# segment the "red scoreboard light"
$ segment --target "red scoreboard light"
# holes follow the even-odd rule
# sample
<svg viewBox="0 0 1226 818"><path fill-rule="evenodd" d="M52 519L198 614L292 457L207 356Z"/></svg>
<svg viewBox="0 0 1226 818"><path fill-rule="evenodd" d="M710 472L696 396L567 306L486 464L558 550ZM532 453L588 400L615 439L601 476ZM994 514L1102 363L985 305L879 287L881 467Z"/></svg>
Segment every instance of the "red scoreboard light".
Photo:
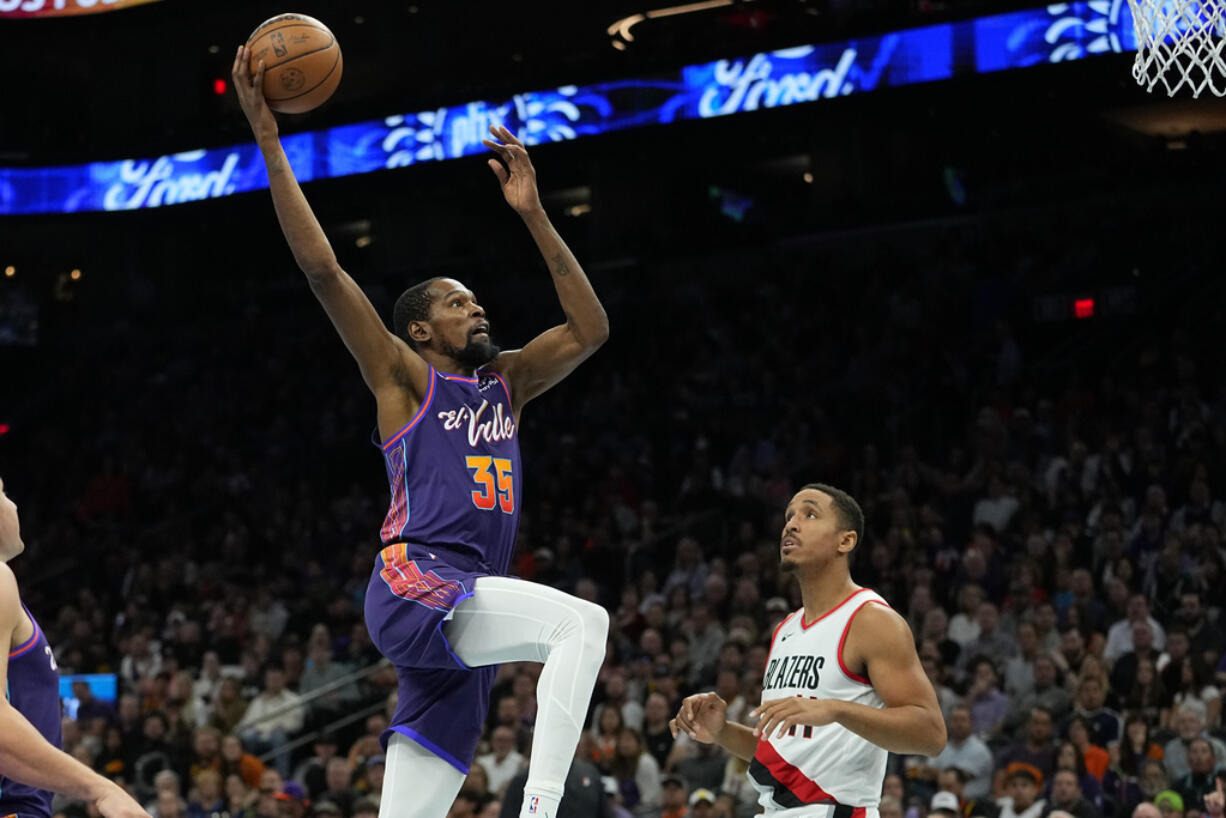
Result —
<svg viewBox="0 0 1226 818"><path fill-rule="evenodd" d="M1073 300L1073 309L1075 318L1080 319L1084 319L1093 317L1095 309L1095 302L1093 298L1082 298Z"/></svg>

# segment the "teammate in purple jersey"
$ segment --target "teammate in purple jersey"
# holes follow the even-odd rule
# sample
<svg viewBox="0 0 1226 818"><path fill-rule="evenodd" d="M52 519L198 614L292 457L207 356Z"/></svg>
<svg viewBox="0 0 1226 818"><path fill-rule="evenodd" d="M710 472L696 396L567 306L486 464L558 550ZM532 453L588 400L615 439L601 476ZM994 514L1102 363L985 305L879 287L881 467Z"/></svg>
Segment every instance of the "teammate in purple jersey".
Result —
<svg viewBox="0 0 1226 818"><path fill-rule="evenodd" d="M290 249L376 398L378 435L389 480L392 501L380 535L385 545L375 561L365 605L367 624L376 645L396 665L400 681L398 706L385 739L388 749L379 818L439 818L447 813L461 787L479 739L495 665L506 661L543 661L537 692L538 710L521 818L554 818L607 642L608 614L601 608L550 588L505 576L517 530L522 478L517 433L523 406L563 379L609 337L607 317L581 267L549 221L541 205L531 162L522 143L507 129L493 126L486 144L498 157L489 161L509 205L520 215L548 265L567 322L536 337L521 350L502 351L492 342L489 321L473 293L458 280L434 278L410 288L397 300L390 333L354 280L341 269L292 172L278 137L278 126L262 95L263 67L252 77L245 47L239 47L232 71L240 103L265 159L274 206Z"/></svg>
<svg viewBox="0 0 1226 818"><path fill-rule="evenodd" d="M104 818L148 818L147 814L119 785L97 774L60 749L61 736L59 677L52 652L40 627L21 602L15 577L7 563L24 551L16 505L7 495L0 479L0 689L7 693L0 701L0 818L50 818L53 791L92 802Z"/></svg>

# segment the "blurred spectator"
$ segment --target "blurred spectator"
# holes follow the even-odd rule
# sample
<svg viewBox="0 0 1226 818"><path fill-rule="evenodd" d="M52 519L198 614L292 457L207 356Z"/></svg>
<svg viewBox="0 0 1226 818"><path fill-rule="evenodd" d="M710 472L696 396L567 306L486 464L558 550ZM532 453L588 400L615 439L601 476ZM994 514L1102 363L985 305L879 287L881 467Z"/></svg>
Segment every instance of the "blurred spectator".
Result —
<svg viewBox="0 0 1226 818"><path fill-rule="evenodd" d="M1091 740L1100 746L1105 746L1120 739L1122 728L1122 720L1117 712L1105 706L1106 690L1102 679L1092 675L1085 675L1077 684L1077 695L1072 713L1065 720L1061 731L1062 735L1068 736L1069 727L1074 719L1082 718L1091 726Z"/></svg>
<svg viewBox="0 0 1226 818"><path fill-rule="evenodd" d="M1226 745L1206 732L1206 717L1204 705L1198 701L1188 701L1177 708L1174 720L1176 737L1167 742L1164 748L1163 762L1170 780L1176 781L1189 773L1188 753L1191 742L1198 738L1207 739L1212 747L1218 764L1226 763Z"/></svg>
<svg viewBox="0 0 1226 818"><path fill-rule="evenodd" d="M333 758L327 764L325 771L325 778L326 788L320 798L338 805L343 815L347 815L351 812L353 804L361 796L352 785L352 767L346 759L340 758Z"/></svg>
<svg viewBox="0 0 1226 818"><path fill-rule="evenodd" d="M664 767L674 744L674 740L669 724L674 712L666 696L658 692L653 692L647 696L644 708L644 725L643 736L645 747L660 768Z"/></svg>
<svg viewBox="0 0 1226 818"><path fill-rule="evenodd" d="M492 731L490 740L491 752L476 757L476 761L487 771L489 782L489 790L496 794L501 793L506 785L526 764L527 759L515 747L515 733L510 727L500 726Z"/></svg>
<svg viewBox="0 0 1226 818"><path fill-rule="evenodd" d="M1042 707L1050 713L1054 719L1062 720L1072 707L1072 697L1059 682L1057 666L1054 660L1048 655L1039 655L1034 661L1034 686L1030 692L1018 696L1014 701L1011 713L1006 723L1010 727L1017 725L1036 707Z"/></svg>
<svg viewBox="0 0 1226 818"><path fill-rule="evenodd" d="M951 768L961 769L969 776L965 784L965 798L982 799L990 794L993 765L993 756L984 741L974 734L970 709L964 705L958 705L952 710L947 726L948 742L943 751L935 757L930 757L919 776L935 783L939 771Z"/></svg>
<svg viewBox="0 0 1226 818"><path fill-rule="evenodd" d="M1205 714L1205 724L1212 729L1219 724L1221 715L1221 692L1213 682L1211 672L1201 655L1193 653L1182 660L1179 686L1173 690L1172 705L1177 708L1186 703L1197 703L1203 707Z"/></svg>
<svg viewBox="0 0 1226 818"><path fill-rule="evenodd" d="M1000 813L999 818L1039 818L1046 809L1046 801L1038 796L1041 790L1042 777L1038 770L1019 761L1013 765L1007 773L1007 795L999 799Z"/></svg>
<svg viewBox="0 0 1226 818"><path fill-rule="evenodd" d="M617 780L622 793L624 806L636 815L651 815L660 809L662 783L659 766L653 757L645 751L640 733L627 726L620 731L614 756L609 765L609 771Z"/></svg>
<svg viewBox="0 0 1226 818"><path fill-rule="evenodd" d="M278 804L278 813L285 818L304 818L307 814L310 804L306 794L301 785L294 781L284 781L279 790L275 792L274 797Z"/></svg>
<svg viewBox="0 0 1226 818"><path fill-rule="evenodd" d="M615 812L606 789L608 778L602 780L599 770L587 761L576 757L572 762L564 783L564 788L557 818L614 818ZM527 772L521 770L508 783L501 805L501 818L518 818L522 805Z"/></svg>
<svg viewBox="0 0 1226 818"><path fill-rule="evenodd" d="M1143 594L1135 594L1128 598L1126 617L1112 624L1107 633L1107 642L1102 655L1107 662L1114 663L1124 654L1133 651L1134 625L1141 623L1149 624L1152 635L1152 646L1160 651L1165 647L1165 631L1159 622L1150 615L1148 599Z"/></svg>
<svg viewBox="0 0 1226 818"><path fill-rule="evenodd" d="M293 774L293 778L304 786L311 800L318 799L320 795L326 788L326 767L329 761L338 756L338 746L336 737L332 734L324 734L317 737L312 745L314 754L299 765Z"/></svg>
<svg viewBox="0 0 1226 818"><path fill-rule="evenodd" d="M221 745L221 771L223 775L230 775L234 774L240 776L249 787L256 788L260 787L266 771L265 765L256 757L245 751L239 738L234 735L227 735L222 738Z"/></svg>
<svg viewBox="0 0 1226 818"><path fill-rule="evenodd" d="M205 769L196 774L193 779L193 784L196 795L188 804L186 810L187 818L209 818L214 815L227 812L227 806L223 788L222 776L216 771L209 769Z"/></svg>
<svg viewBox="0 0 1226 818"><path fill-rule="evenodd" d="M1061 811L1067 813L1075 818L1100 818L1100 813L1093 805L1083 797L1077 774L1070 770L1061 769L1054 774L1051 788L1050 801L1046 814L1050 815L1057 811Z"/></svg>
<svg viewBox="0 0 1226 818"><path fill-rule="evenodd" d="M995 664L985 656L980 656L969 664L970 684L963 702L971 710L973 731L987 742L994 739L1003 728L1010 706L1009 700L997 687L998 681Z"/></svg>
<svg viewBox="0 0 1226 818"><path fill-rule="evenodd" d="M1205 795L1217 790L1217 773L1220 769L1214 754L1212 746L1206 738L1197 738L1190 742L1187 749L1189 772L1175 782L1173 788L1183 800L1186 810L1205 811Z"/></svg>
<svg viewBox="0 0 1226 818"><path fill-rule="evenodd" d="M594 717L594 725L590 732L591 760L607 772L615 756L619 736L625 725L620 708L614 707L600 708L600 713Z"/></svg>
<svg viewBox="0 0 1226 818"><path fill-rule="evenodd" d="M1054 769L1055 746L1054 741L1054 722L1051 712L1041 707L1033 707L1025 726L1025 737L1006 746L997 756L997 770L993 790L997 792L1006 792L1008 784L1008 770L1016 764L1024 764L1038 772L1038 784L1050 780Z"/></svg>
<svg viewBox="0 0 1226 818"><path fill-rule="evenodd" d="M225 676L220 681L217 688L217 694L212 706L208 724L224 734L234 731L242 721L248 709L248 703L242 698L239 680Z"/></svg>
<svg viewBox="0 0 1226 818"><path fill-rule="evenodd" d="M1124 734L1118 749L1119 765L1123 773L1130 778L1139 778L1145 761L1162 761L1164 754L1163 748L1151 739L1150 722L1142 712L1131 711L1125 721Z"/></svg>
<svg viewBox="0 0 1226 818"><path fill-rule="evenodd" d="M1066 740L1057 745L1054 761L1054 768L1051 787L1055 786L1056 774L1062 771L1071 772L1077 781L1079 793L1097 810L1103 795L1102 785L1099 779L1090 773L1086 767L1084 754L1071 742Z"/></svg>
<svg viewBox="0 0 1226 818"><path fill-rule="evenodd" d="M265 685L263 691L251 701L242 720L237 727L245 747L253 752L261 753L275 750L285 744L290 737L302 729L304 722L304 710L299 696L285 687L286 679L284 668L271 665L265 672ZM274 757L275 766L283 777L288 777L290 770L290 756L284 752L278 752Z"/></svg>
<svg viewBox="0 0 1226 818"><path fill-rule="evenodd" d="M1164 790L1156 795L1154 799L1154 805L1160 812L1163 818L1183 818L1185 810L1185 806L1182 797L1176 792L1172 790Z"/></svg>

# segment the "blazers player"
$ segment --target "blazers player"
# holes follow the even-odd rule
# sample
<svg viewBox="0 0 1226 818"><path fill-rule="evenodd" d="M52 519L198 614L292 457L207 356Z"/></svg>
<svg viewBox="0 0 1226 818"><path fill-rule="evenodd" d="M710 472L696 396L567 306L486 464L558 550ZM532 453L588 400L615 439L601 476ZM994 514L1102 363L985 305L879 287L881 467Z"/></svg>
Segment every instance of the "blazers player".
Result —
<svg viewBox="0 0 1226 818"><path fill-rule="evenodd" d="M841 490L822 484L810 484L797 493L787 506L781 544L781 570L799 577L804 608L789 615L775 630L764 676L762 703L750 715L761 717L756 729L726 721L726 703L713 692L686 697L671 725L674 736L682 730L698 741L716 743L750 764L748 774L766 814L780 818L876 818L888 753L938 755L947 738L935 691L922 670L909 625L874 592L852 582L847 559L863 534L863 514L855 500Z"/></svg>

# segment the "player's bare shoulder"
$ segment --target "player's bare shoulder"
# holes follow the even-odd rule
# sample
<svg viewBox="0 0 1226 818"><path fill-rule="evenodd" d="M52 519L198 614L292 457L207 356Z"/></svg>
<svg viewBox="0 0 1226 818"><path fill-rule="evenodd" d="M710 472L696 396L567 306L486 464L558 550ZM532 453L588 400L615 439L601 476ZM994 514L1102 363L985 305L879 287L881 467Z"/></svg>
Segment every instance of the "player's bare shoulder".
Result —
<svg viewBox="0 0 1226 818"><path fill-rule="evenodd" d="M899 651L915 651L913 634L905 618L888 605L875 601L871 601L864 604L857 612L849 627L847 638L843 647L842 660L847 667L861 673L874 657L894 655Z"/></svg>

